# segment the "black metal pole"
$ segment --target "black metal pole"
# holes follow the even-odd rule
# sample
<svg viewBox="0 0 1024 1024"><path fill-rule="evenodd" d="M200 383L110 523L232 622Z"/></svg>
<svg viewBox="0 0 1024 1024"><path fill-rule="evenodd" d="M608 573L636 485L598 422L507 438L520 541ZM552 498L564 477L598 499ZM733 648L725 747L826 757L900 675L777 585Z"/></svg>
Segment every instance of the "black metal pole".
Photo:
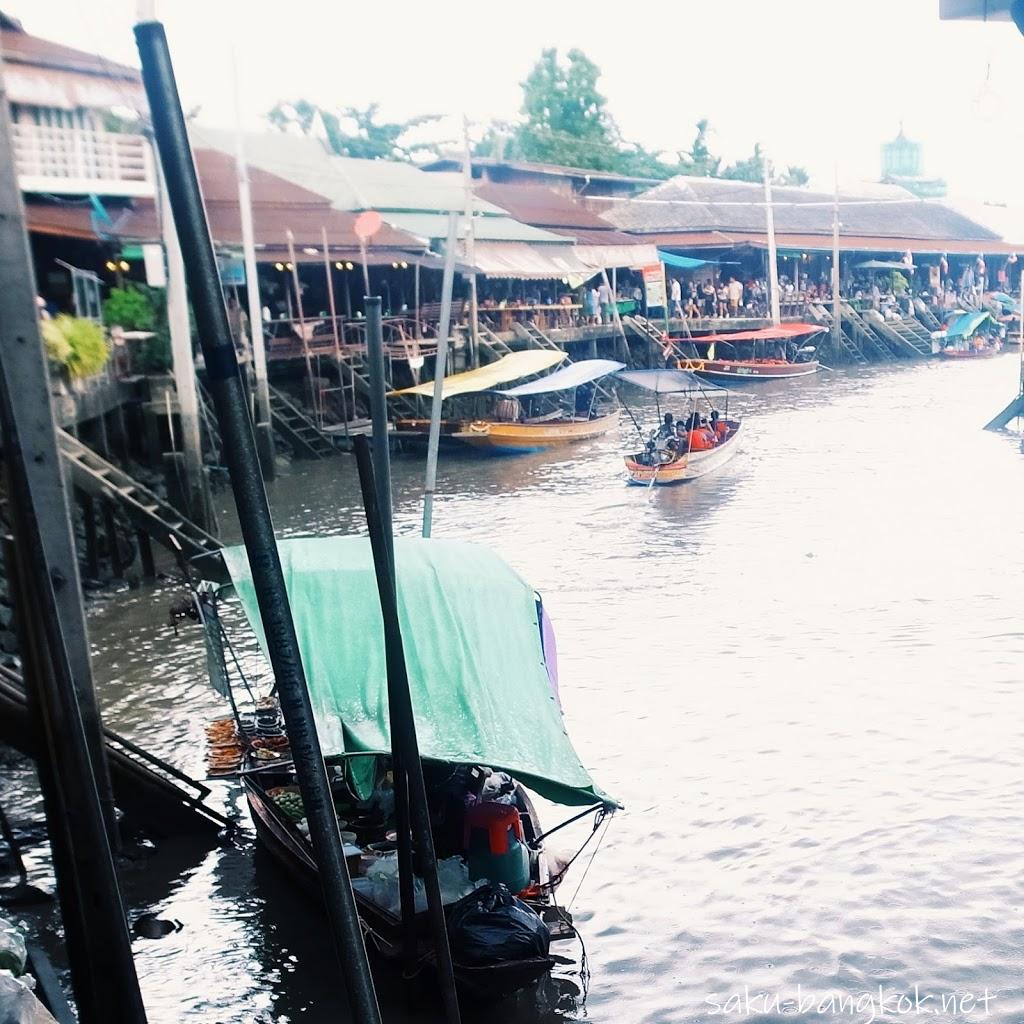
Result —
<svg viewBox="0 0 1024 1024"><path fill-rule="evenodd" d="M216 264L164 29L158 21L137 24L135 32L154 132L186 268L186 275L254 586L257 595L268 653L273 668L328 914L354 1019L360 1024L380 1024L381 1019L317 733L264 485L246 396L229 327Z"/></svg>
<svg viewBox="0 0 1024 1024"><path fill-rule="evenodd" d="M383 340L381 314L381 297L368 295L364 298L367 322L367 351L373 443L373 465L378 497L378 506L384 519L384 535L390 539L392 535L392 515L393 511L387 412L385 392Z"/></svg>
<svg viewBox="0 0 1024 1024"><path fill-rule="evenodd" d="M356 437L354 443L363 501L367 519L383 620L392 751L399 753L408 779L410 812L413 832L422 869L442 995L448 1024L460 1024L460 1014L446 924L437 873L437 867L423 775L398 612L396 574L391 536L377 501L378 492L374 479L374 470L366 436Z"/></svg>

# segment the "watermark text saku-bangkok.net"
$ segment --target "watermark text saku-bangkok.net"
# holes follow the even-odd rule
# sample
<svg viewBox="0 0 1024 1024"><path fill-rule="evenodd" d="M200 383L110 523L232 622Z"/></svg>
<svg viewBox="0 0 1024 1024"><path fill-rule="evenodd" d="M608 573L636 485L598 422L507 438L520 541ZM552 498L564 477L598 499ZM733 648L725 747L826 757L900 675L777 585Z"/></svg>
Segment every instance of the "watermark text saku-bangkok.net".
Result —
<svg viewBox="0 0 1024 1024"><path fill-rule="evenodd" d="M925 992L916 984L911 992L880 986L876 989L859 992L814 992L805 990L799 985L791 992L743 989L705 997L705 1009L708 1017L752 1017L766 1014L813 1015L824 1017L841 1017L859 1024L871 1024L875 1021L896 1018L920 1018L933 1016L956 1020L982 1020L990 1015L992 1002L998 997L987 988L979 992L960 990L941 992Z"/></svg>

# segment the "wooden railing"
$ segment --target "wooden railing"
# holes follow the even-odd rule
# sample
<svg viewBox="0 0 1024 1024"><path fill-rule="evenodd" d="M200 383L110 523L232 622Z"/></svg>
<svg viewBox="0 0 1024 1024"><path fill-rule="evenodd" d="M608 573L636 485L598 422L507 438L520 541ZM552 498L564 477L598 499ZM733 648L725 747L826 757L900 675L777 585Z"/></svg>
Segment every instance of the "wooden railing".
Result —
<svg viewBox="0 0 1024 1024"><path fill-rule="evenodd" d="M74 194L101 194L139 197L155 195L155 178L150 146L144 136L82 129L41 126L21 123L12 125L14 150L19 183L23 191Z"/></svg>

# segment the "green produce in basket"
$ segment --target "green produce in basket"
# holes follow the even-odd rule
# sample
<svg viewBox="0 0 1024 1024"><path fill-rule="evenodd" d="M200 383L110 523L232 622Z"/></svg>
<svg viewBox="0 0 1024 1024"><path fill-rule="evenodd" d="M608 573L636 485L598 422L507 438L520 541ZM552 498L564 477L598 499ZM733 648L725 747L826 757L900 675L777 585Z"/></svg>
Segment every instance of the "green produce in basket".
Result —
<svg viewBox="0 0 1024 1024"><path fill-rule="evenodd" d="M279 808L291 821L297 822L306 816L301 797L298 793L285 792L279 795L275 798L275 802Z"/></svg>

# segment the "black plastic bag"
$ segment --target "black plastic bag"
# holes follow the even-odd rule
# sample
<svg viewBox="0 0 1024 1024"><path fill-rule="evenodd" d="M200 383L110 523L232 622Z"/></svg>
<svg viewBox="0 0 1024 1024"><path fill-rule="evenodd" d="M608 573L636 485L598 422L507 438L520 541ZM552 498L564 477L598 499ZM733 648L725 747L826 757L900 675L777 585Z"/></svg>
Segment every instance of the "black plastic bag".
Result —
<svg viewBox="0 0 1024 1024"><path fill-rule="evenodd" d="M481 965L548 956L550 935L547 925L536 911L510 893L506 886L489 884L478 888L450 908L448 920L449 941L454 960L469 965Z"/></svg>

